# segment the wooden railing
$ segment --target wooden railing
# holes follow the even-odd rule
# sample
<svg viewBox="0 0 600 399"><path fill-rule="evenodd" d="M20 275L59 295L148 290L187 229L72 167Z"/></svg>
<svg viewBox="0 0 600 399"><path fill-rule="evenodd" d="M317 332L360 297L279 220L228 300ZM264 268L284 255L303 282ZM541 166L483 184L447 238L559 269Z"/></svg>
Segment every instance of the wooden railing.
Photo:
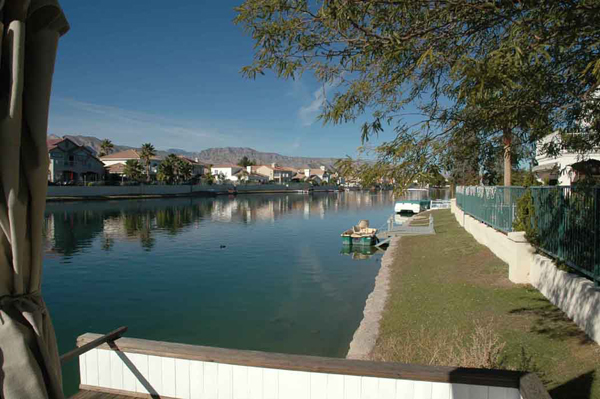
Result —
<svg viewBox="0 0 600 399"><path fill-rule="evenodd" d="M96 338L84 344L80 345L74 349L60 356L61 364L64 364L77 357L83 354L104 344L113 342L121 337L127 331L128 327L123 326L115 330L104 335L99 336Z"/></svg>
<svg viewBox="0 0 600 399"><path fill-rule="evenodd" d="M273 378L279 381L279 397L284 397L282 390L293 386L300 390L308 387L311 391L316 385L331 388L340 384L339 390L366 389L372 385L379 388L381 398L385 386L386 394L410 385L414 391L412 398L431 397L431 392L442 392L441 397L450 398L469 397L486 399L490 398L551 399L542 383L535 374L504 370L474 369L455 367L431 366L318 357L219 348L127 338L113 342L105 336L87 333L79 337L77 343L80 349L95 345L96 351L85 356L81 389L124 393L131 388L134 392L178 398L191 396L195 389L201 389L203 394L198 393L198 397L205 397L210 387L217 389L215 385L218 378L219 384L235 391L242 380L243 392L250 392L252 384L259 382L260 390L269 388ZM124 371L116 374L117 387L109 376L102 375L102 370ZM416 394L421 390L430 392L429 396Z"/></svg>

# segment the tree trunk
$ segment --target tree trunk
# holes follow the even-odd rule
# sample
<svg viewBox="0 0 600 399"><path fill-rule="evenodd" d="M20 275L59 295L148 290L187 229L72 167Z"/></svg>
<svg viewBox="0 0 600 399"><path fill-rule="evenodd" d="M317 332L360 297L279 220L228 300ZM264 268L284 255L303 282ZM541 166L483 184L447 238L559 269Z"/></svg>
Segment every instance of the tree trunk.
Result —
<svg viewBox="0 0 600 399"><path fill-rule="evenodd" d="M503 148L504 156L504 186L511 186L512 170L512 156L511 152L512 138L512 134L511 129L506 128L503 132L503 142L504 150Z"/></svg>

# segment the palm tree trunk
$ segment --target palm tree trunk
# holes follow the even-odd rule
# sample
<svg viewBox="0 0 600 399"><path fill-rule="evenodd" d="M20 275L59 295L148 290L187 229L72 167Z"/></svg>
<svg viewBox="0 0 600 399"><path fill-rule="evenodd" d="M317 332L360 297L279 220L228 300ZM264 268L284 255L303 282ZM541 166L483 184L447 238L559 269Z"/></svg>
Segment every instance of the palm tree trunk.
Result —
<svg viewBox="0 0 600 399"><path fill-rule="evenodd" d="M512 134L511 129L507 128L503 130L504 162L504 186L511 186L512 170L512 156L511 152L512 138Z"/></svg>

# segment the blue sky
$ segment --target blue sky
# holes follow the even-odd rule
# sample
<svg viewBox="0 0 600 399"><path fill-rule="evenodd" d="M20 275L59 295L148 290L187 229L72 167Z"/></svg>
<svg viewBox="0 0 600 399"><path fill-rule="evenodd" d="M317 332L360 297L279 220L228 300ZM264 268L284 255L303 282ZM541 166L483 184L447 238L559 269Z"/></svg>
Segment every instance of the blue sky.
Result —
<svg viewBox="0 0 600 399"><path fill-rule="evenodd" d="M150 141L159 149L178 148L197 151L211 147L236 146L299 156L335 156L355 155L360 142L359 123L325 127L315 119L322 101L321 86L310 76L306 75L300 80L279 80L271 73L252 81L242 77L238 70L252 61L253 41L231 22L235 15L233 8L239 1L160 0L128 1L104 0L100 1L62 0L61 4L71 25L71 31L61 39L56 65L49 123L49 134L80 134L112 139L114 143L137 146Z"/></svg>

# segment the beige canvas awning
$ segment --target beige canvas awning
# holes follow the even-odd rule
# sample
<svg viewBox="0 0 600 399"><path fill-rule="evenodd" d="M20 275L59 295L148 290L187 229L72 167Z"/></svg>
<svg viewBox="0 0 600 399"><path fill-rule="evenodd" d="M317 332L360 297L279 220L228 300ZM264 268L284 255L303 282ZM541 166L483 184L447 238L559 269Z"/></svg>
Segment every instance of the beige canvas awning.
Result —
<svg viewBox="0 0 600 399"><path fill-rule="evenodd" d="M0 55L0 293L0 397L6 399L63 398L60 366L53 326L41 294L42 254L42 227L47 186L48 158L46 142L49 100L57 46L59 37L70 29L57 0L0 0L0 32L2 44Z"/></svg>

